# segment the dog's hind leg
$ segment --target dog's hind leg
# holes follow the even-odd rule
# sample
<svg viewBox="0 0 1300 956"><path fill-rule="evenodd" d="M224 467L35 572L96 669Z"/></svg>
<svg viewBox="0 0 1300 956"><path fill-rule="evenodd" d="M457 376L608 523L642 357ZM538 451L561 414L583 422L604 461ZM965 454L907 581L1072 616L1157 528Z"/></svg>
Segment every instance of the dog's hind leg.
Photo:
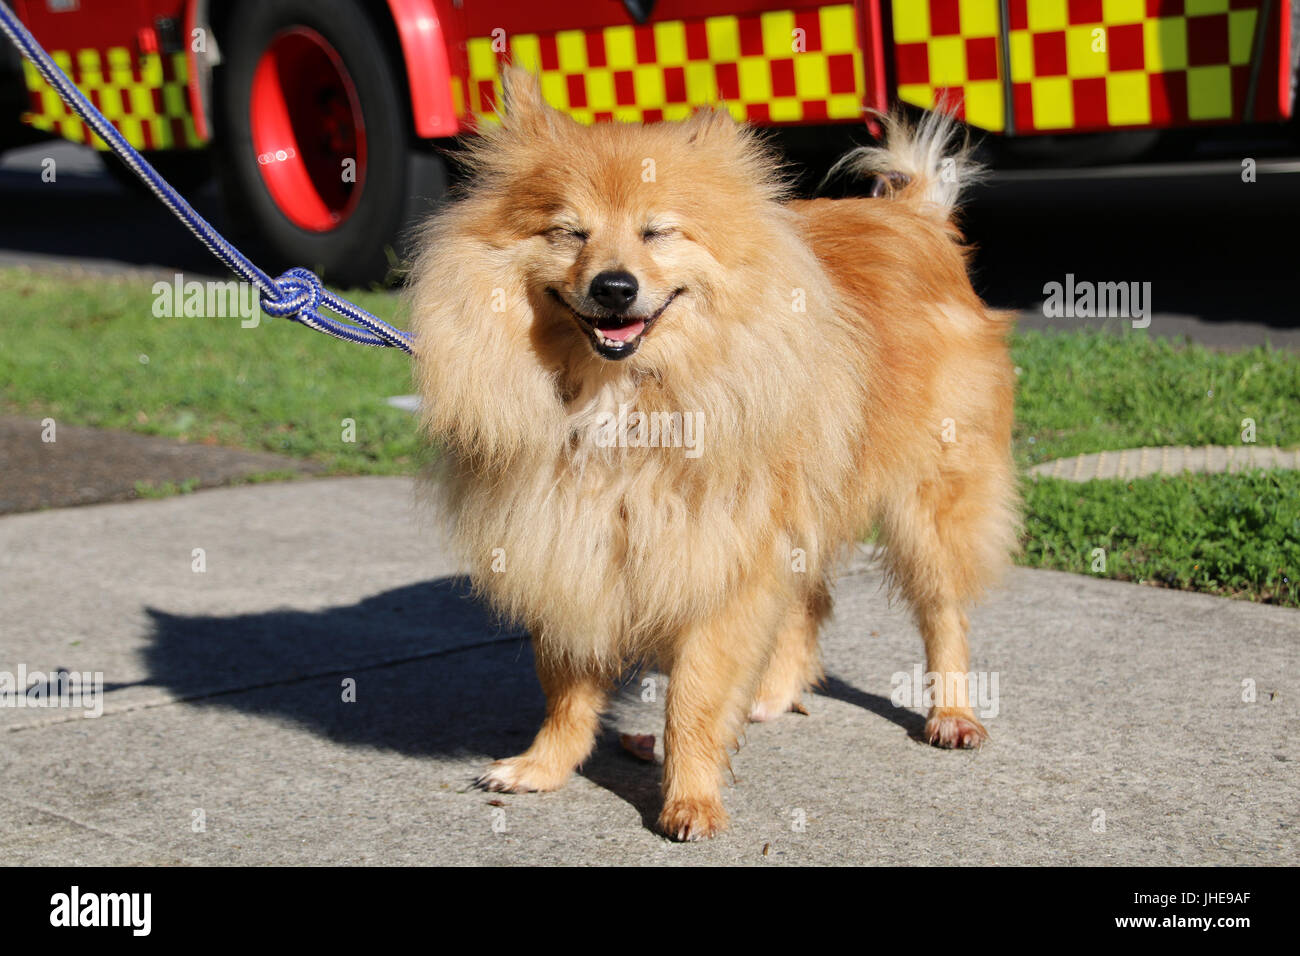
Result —
<svg viewBox="0 0 1300 956"><path fill-rule="evenodd" d="M519 756L493 762L476 783L487 790L517 792L552 790L562 786L593 749L602 711L611 685L607 675L596 666L584 667L554 660L539 642L533 641L538 676L547 700L546 717L530 748Z"/></svg>
<svg viewBox="0 0 1300 956"><path fill-rule="evenodd" d="M832 603L827 585L823 581L808 595L791 607L777 637L776 644L750 709L749 720L758 722L770 720L790 711L804 712L801 701L803 692L821 681L824 675L817 646L819 628L830 612Z"/></svg>
<svg viewBox="0 0 1300 956"><path fill-rule="evenodd" d="M928 672L935 676L937 697L925 725L925 739L937 746L951 748L979 747L989 735L976 717L969 698L968 606L1006 563L1015 538L1015 518L1009 506L1008 476L995 469L986 474L960 473L921 483L887 508L882 525L886 540L886 560L893 579L912 605L924 641Z"/></svg>
<svg viewBox="0 0 1300 956"><path fill-rule="evenodd" d="M936 703L930 708L924 730L926 740L936 746L946 748L972 748L981 746L988 738L988 733L970 706L968 681L969 657L967 636L969 627L967 615L952 602L941 601L919 605L916 613L926 648L927 672L937 674Z"/></svg>

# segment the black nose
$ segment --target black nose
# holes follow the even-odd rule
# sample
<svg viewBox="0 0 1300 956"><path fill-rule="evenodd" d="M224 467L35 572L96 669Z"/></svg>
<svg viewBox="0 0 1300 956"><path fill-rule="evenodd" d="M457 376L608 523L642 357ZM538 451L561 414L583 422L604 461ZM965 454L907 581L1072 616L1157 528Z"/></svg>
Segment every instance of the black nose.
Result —
<svg viewBox="0 0 1300 956"><path fill-rule="evenodd" d="M601 306L615 313L625 312L635 300L638 292L638 283L633 275L624 271L604 271L595 276L590 285L590 297Z"/></svg>

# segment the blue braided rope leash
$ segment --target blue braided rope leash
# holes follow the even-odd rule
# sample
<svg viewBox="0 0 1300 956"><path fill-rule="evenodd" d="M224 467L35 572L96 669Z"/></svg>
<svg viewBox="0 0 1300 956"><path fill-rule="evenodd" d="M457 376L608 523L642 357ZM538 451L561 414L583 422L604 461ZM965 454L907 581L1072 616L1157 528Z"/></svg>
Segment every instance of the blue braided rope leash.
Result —
<svg viewBox="0 0 1300 956"><path fill-rule="evenodd" d="M293 268L273 280L216 231L120 134L60 69L4 1L0 0L0 28L69 106L211 252L224 266L259 289L262 309L270 316L288 318L323 333L361 345L398 348L409 353L412 349L412 336L395 328L323 287L319 277L305 268ZM321 313L324 308L356 324L348 324Z"/></svg>

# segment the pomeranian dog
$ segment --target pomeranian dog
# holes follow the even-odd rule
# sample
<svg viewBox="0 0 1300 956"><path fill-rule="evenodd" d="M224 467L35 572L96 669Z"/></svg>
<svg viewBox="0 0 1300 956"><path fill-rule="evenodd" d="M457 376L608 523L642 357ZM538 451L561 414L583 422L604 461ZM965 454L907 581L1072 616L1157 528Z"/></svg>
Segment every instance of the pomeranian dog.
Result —
<svg viewBox="0 0 1300 956"><path fill-rule="evenodd" d="M592 751L607 694L627 666L649 662L668 673L661 831L678 841L711 837L726 826L720 778L745 717L762 721L800 707L801 695L821 679L817 632L831 611L836 565L874 528L882 537L892 587L909 601L943 693L927 718L926 737L940 747L977 747L987 736L966 699L968 607L1006 564L1017 539L1017 496L1010 448L1014 378L1005 342L1009 318L986 308L972 289L953 212L959 186L971 173L963 150L951 151L955 124L934 114L917 128L891 117L885 146L855 150L841 164L894 185L883 198L789 201L778 163L753 132L713 109L680 123L580 125L545 103L534 75L514 69L507 73L501 121L467 145L472 176L462 196L430 221L409 284L425 430L444 450L439 486L475 586L502 615L527 627L547 704L544 723L526 752L491 764L478 782L490 791L544 791L559 787Z"/></svg>

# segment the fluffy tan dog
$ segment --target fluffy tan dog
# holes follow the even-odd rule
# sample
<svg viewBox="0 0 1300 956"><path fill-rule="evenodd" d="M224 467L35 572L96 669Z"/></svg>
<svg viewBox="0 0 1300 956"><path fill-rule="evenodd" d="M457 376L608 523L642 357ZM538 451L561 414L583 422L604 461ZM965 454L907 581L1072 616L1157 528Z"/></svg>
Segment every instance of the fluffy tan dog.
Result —
<svg viewBox="0 0 1300 956"><path fill-rule="evenodd" d="M966 609L1004 565L1016 539L1016 493L1010 446L1014 390L1003 316L987 309L972 290L951 214L967 170L961 153L944 161L952 125L934 118L915 130L891 120L887 145L845 158L860 171L888 172L899 187L890 198L787 202L774 159L751 132L712 110L681 124L581 126L545 104L531 75L510 73L503 120L470 145L474 175L463 197L431 220L411 285L425 428L444 449L442 490L475 584L496 609L529 628L548 712L529 750L489 766L479 783L492 790L527 791L559 788L591 751L608 690L629 663L649 661L669 672L661 831L679 840L712 836L726 826L719 776L742 721L782 715L821 677L816 635L830 608L836 563L875 526L883 535L892 582L914 608L932 673L964 675L968 669ZM957 680L925 724L931 743L968 748L986 739Z"/></svg>

